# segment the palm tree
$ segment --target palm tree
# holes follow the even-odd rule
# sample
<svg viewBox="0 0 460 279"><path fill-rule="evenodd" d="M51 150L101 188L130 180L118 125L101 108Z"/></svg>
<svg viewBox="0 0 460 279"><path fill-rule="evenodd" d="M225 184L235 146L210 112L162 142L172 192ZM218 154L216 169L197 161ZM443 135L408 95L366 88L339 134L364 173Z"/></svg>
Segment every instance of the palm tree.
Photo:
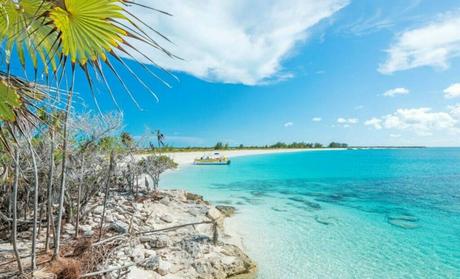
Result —
<svg viewBox="0 0 460 279"><path fill-rule="evenodd" d="M164 146L164 142L165 138L164 134L162 134L160 130L157 130L157 141L159 149L161 149L162 146Z"/></svg>

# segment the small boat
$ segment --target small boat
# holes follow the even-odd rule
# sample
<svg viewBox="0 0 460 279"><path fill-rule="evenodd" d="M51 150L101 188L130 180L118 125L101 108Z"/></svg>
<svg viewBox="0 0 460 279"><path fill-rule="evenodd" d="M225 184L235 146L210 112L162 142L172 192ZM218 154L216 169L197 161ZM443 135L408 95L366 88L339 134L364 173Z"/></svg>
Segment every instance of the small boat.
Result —
<svg viewBox="0 0 460 279"><path fill-rule="evenodd" d="M216 152L217 153L215 153L211 155L205 155L200 158L195 159L194 162L195 165L229 165L231 161L226 157L222 156L221 154Z"/></svg>

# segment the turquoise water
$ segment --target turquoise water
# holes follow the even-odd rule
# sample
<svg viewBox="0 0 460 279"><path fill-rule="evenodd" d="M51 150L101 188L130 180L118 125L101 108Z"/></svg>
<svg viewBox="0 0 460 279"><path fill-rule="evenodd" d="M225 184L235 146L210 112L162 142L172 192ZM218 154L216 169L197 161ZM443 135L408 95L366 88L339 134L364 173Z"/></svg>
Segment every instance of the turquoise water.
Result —
<svg viewBox="0 0 460 279"><path fill-rule="evenodd" d="M460 278L460 149L427 149L321 151L263 155L234 158L230 166L188 166L179 171L166 174L160 184L169 188L183 188L203 195L215 204L228 204L237 207L239 213L225 224L244 238L245 251L259 264L258 278Z"/></svg>

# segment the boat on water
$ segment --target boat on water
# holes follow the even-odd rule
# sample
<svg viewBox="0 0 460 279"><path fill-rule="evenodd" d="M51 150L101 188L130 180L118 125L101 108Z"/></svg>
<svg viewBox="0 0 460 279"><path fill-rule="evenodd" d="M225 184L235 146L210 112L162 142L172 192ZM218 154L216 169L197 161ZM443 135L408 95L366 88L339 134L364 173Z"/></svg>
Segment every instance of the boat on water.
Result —
<svg viewBox="0 0 460 279"><path fill-rule="evenodd" d="M195 165L229 165L231 161L226 157L221 155L221 154L217 152L210 155L205 155L200 158L195 159L194 162Z"/></svg>

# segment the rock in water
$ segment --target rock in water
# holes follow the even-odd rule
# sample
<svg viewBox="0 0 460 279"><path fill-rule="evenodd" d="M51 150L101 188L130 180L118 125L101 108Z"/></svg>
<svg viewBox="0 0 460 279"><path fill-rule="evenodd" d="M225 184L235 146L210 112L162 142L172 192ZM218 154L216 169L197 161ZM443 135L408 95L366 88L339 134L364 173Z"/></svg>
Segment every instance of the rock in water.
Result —
<svg viewBox="0 0 460 279"><path fill-rule="evenodd" d="M230 217L234 215L236 210L235 207L231 206L218 205L217 207L216 205L216 209L218 209L221 213L227 217Z"/></svg>
<svg viewBox="0 0 460 279"><path fill-rule="evenodd" d="M194 201L203 201L203 196L191 193L188 193L188 191L185 195L187 200Z"/></svg>

